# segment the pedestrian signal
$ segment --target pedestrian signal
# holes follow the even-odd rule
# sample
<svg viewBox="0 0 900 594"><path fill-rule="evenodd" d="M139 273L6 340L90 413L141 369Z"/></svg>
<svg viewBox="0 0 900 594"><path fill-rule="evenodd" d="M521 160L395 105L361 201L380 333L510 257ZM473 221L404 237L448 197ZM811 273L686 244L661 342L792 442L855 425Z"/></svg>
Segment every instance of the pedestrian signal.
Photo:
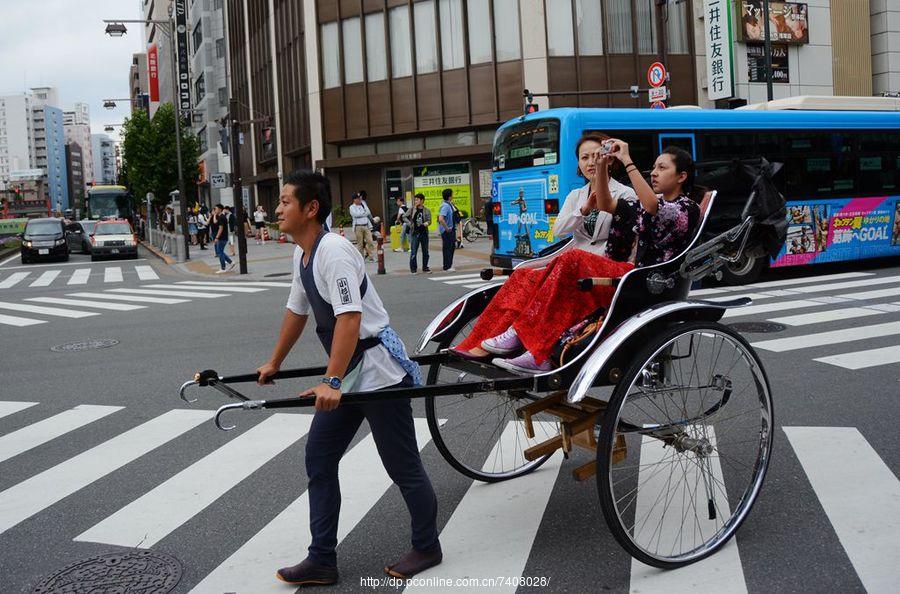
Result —
<svg viewBox="0 0 900 594"><path fill-rule="evenodd" d="M524 107L524 112L526 115L538 112L539 108L538 104L532 103L526 103Z"/></svg>

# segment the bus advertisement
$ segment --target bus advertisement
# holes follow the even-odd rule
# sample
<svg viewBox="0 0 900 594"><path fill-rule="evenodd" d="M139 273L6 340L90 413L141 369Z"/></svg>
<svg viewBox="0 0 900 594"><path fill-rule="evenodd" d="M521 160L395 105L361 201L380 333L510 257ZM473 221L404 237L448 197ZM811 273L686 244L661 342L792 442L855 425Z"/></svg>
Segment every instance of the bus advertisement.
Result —
<svg viewBox="0 0 900 594"><path fill-rule="evenodd" d="M498 129L493 146L492 210L495 229L491 265L510 268L560 239L552 234L553 223L569 192L588 183L578 172L575 144L583 132L596 132L628 141L633 160L647 175L656 157L666 146L677 145L691 153L701 169L705 162L762 157L784 165L773 181L788 201L788 239L776 258L748 258L722 269L727 282L735 284L753 281L767 266L780 267L881 257L900 257L900 111L862 111L830 109L668 110L561 108L534 113L511 120Z"/></svg>

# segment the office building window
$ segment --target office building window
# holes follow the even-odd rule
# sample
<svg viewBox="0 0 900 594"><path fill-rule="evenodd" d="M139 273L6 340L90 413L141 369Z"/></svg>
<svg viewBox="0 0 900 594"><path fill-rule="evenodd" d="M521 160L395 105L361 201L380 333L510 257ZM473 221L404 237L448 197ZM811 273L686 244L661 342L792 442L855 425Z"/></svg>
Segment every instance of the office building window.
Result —
<svg viewBox="0 0 900 594"><path fill-rule="evenodd" d="M323 84L326 89L340 86L340 53L338 45L338 26L337 22L329 22L321 25L321 49L323 77Z"/></svg>
<svg viewBox="0 0 900 594"><path fill-rule="evenodd" d="M204 97L206 92L205 89L205 85L204 74L201 73L199 77L195 80L195 97L197 102L201 101Z"/></svg>
<svg viewBox="0 0 900 594"><path fill-rule="evenodd" d="M498 61L518 60L521 56L520 41L518 0L493 0L495 20L495 39Z"/></svg>
<svg viewBox="0 0 900 594"><path fill-rule="evenodd" d="M689 41L688 36L690 33L687 23L687 12L688 8L686 3L670 3L664 10L664 14L667 14L666 29L667 45L668 52L672 54L689 54Z"/></svg>
<svg viewBox="0 0 900 594"><path fill-rule="evenodd" d="M607 18L608 50L610 54L629 54L633 52L632 33L632 19L631 0L606 0Z"/></svg>
<svg viewBox="0 0 900 594"><path fill-rule="evenodd" d="M224 38L218 38L216 41L216 57L220 59L225 58L225 42Z"/></svg>
<svg viewBox="0 0 900 594"><path fill-rule="evenodd" d="M201 21L198 21L193 31L193 53L197 52L201 45L203 40Z"/></svg>
<svg viewBox="0 0 900 594"><path fill-rule="evenodd" d="M603 55L603 27L601 3L596 0L575 0L576 14L576 24L578 44L578 51L580 55Z"/></svg>
<svg viewBox="0 0 900 594"><path fill-rule="evenodd" d="M463 43L462 0L440 0L441 48L443 70L449 70L462 67L466 64Z"/></svg>
<svg viewBox="0 0 900 594"><path fill-rule="evenodd" d="M368 82L385 80L387 76L385 35L384 28L384 14L380 12L365 15L366 49L366 68Z"/></svg>
<svg viewBox="0 0 900 594"><path fill-rule="evenodd" d="M638 52L641 54L653 54L657 52L656 10L652 0L636 0L635 4L636 8L636 18L638 41Z"/></svg>
<svg viewBox="0 0 900 594"><path fill-rule="evenodd" d="M492 61L493 57L491 45L491 27L488 0L467 0L467 17L470 63L475 64Z"/></svg>
<svg viewBox="0 0 900 594"><path fill-rule="evenodd" d="M437 41L435 25L435 9L433 0L427 0L422 2L418 2L413 5L414 13L414 25L416 45L416 70L419 75L437 71Z"/></svg>
<svg viewBox="0 0 900 594"><path fill-rule="evenodd" d="M546 9L548 52L550 56L574 56L574 48L571 0L546 0Z"/></svg>
<svg viewBox="0 0 900 594"><path fill-rule="evenodd" d="M361 22L359 16L342 20L343 59L344 63L344 72L345 84L359 83L363 81L363 66L362 45Z"/></svg>
<svg viewBox="0 0 900 594"><path fill-rule="evenodd" d="M395 78L410 76L412 72L412 63L410 33L410 20L408 6L398 6L391 9L389 15L392 75Z"/></svg>

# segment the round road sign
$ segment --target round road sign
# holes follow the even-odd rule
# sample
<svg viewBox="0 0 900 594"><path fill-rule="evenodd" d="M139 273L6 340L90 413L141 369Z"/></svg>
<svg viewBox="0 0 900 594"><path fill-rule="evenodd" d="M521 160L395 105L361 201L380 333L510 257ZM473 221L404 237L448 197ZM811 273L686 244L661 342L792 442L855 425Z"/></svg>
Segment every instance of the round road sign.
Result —
<svg viewBox="0 0 900 594"><path fill-rule="evenodd" d="M667 72L665 66L659 62L655 62L648 68L647 76L650 86L655 88L663 85L666 81Z"/></svg>
<svg viewBox="0 0 900 594"><path fill-rule="evenodd" d="M665 109L666 107L665 103L661 101L656 101L651 104L651 109Z"/></svg>

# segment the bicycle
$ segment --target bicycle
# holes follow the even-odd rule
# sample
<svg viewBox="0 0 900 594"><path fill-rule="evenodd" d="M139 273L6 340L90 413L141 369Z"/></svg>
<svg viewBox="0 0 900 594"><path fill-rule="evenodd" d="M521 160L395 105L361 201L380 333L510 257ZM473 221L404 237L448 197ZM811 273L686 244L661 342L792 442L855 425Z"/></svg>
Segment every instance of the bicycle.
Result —
<svg viewBox="0 0 900 594"><path fill-rule="evenodd" d="M486 237L487 235L486 225L473 217L471 217L464 220L463 225L462 234L467 241L471 243L482 237Z"/></svg>

